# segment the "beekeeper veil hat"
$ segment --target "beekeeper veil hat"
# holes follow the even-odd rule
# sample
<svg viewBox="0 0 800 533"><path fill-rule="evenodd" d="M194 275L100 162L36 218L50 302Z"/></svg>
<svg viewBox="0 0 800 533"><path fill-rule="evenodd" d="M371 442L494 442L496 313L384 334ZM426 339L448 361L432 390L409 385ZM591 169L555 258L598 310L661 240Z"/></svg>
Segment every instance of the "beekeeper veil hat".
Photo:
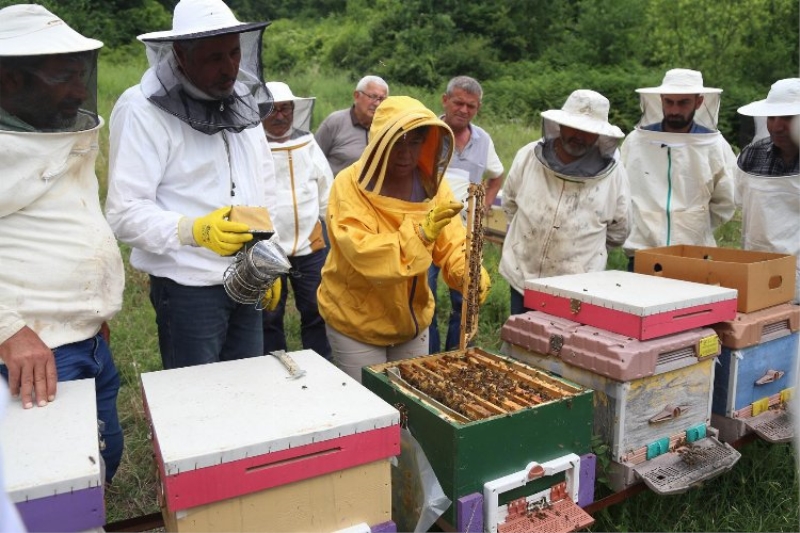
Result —
<svg viewBox="0 0 800 533"><path fill-rule="evenodd" d="M19 4L0 9L0 71L16 71L19 84L13 87L6 85L0 91L0 107L2 111L0 129L17 131L46 132L77 131L94 128L101 122L97 114L97 56L103 42L85 37L66 24L63 20L40 5Z"/></svg>
<svg viewBox="0 0 800 533"><path fill-rule="evenodd" d="M662 122L664 117L661 100L661 96L666 94L687 95L703 95L703 102L694 114L694 122L711 130L717 130L718 119L722 89L704 86L702 72L690 69L676 68L666 72L661 85L636 89L640 96L640 104L642 111L642 116L637 126L641 127Z"/></svg>
<svg viewBox="0 0 800 533"><path fill-rule="evenodd" d="M240 22L223 0L181 0L174 9L172 29L153 32L137 36L147 46L147 55L151 68L142 79L142 89L151 102L203 133L212 134L225 130L236 132L260 125L260 121L271 109L272 98L264 84L262 76L261 45L263 33L269 22ZM207 39L238 33L240 39L241 57L236 81L230 95L220 98L205 94L190 81L178 63L174 51L174 45L190 47L198 40Z"/></svg>
<svg viewBox="0 0 800 533"><path fill-rule="evenodd" d="M277 81L266 82L266 87L272 96L275 103L290 102L294 105L291 130L284 136L293 134L293 132L300 133L310 133L313 110L315 102L315 98L311 97L299 97L294 95L290 87L286 83Z"/></svg>

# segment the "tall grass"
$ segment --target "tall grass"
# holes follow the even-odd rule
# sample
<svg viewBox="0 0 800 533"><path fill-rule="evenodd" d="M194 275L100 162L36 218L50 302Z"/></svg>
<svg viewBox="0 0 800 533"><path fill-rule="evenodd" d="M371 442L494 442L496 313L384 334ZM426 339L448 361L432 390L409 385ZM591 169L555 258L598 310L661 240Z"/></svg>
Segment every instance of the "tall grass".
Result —
<svg viewBox="0 0 800 533"><path fill-rule="evenodd" d="M645 493L598 513L594 529L600 531L798 531L798 482L790 446L756 443L743 449L743 457L731 472L701 488L680 496L660 497ZM107 520L112 522L158 512L156 468L141 396L139 374L161 369L154 314L148 298L148 284L146 275L129 268L127 247L121 246L126 265L126 286L123 310L111 321L113 353L123 380L118 405L126 439L124 455L113 485L107 492ZM355 81L343 75L310 71L282 78L298 96L316 96L315 126L330 112L350 105ZM509 313L509 286L497 272L500 249L499 244L487 243L484 257L494 285L487 303L482 307L476 345L497 352L500 347L499 331ZM116 53L102 59L99 73L100 113L108 119L112 106L121 92L138 81L146 65L143 50L140 54ZM536 125L499 121L479 115L476 121L492 134L501 159L508 169L516 151L523 145L538 138ZM391 94L407 94L418 98L436 112L440 110L440 93L423 92L408 87L391 85ZM299 349L299 319L290 299L287 310L287 339L290 349ZM103 193L106 189L108 141L106 127L103 132L97 170ZM738 222L731 222L717 234L720 243L731 246L738 246ZM439 314L441 331L445 333L449 302L444 284L440 282L438 300L444 308ZM609 260L609 268L624 268L624 258L616 253Z"/></svg>

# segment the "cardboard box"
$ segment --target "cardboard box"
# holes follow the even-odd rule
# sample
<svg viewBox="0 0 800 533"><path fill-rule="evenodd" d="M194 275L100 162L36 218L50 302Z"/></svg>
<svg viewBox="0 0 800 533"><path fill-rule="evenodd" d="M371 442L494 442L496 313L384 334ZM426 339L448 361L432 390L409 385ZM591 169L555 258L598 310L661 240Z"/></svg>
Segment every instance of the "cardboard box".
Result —
<svg viewBox="0 0 800 533"><path fill-rule="evenodd" d="M724 248L682 245L636 250L634 272L738 289L738 311L747 313L788 302L794 298L796 261L793 255Z"/></svg>

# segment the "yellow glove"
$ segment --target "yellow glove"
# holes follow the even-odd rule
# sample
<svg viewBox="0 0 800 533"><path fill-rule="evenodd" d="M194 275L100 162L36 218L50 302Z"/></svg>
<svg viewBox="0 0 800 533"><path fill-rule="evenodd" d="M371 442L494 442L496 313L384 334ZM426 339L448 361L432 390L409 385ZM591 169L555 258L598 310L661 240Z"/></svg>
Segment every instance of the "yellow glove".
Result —
<svg viewBox="0 0 800 533"><path fill-rule="evenodd" d="M222 256L234 254L242 247L244 243L252 240L253 235L248 233L249 227L244 223L230 222L227 218L231 210L231 206L227 206L218 209L204 216L193 220L192 233L196 243Z"/></svg>
<svg viewBox="0 0 800 533"><path fill-rule="evenodd" d="M491 287L491 279L489 275L487 270L483 267L481 267L481 277L479 291L479 303L480 305L484 304L489 294Z"/></svg>
<svg viewBox="0 0 800 533"><path fill-rule="evenodd" d="M278 305L281 297L282 285L282 281L281 277L277 277L271 286L266 291L261 301L262 309L266 311L274 311Z"/></svg>
<svg viewBox="0 0 800 533"><path fill-rule="evenodd" d="M428 212L425 219L420 226L420 231L424 241L429 242L435 241L444 227L448 225L453 217L459 214L463 208L463 204L459 202L450 202L445 205L440 205L436 206Z"/></svg>

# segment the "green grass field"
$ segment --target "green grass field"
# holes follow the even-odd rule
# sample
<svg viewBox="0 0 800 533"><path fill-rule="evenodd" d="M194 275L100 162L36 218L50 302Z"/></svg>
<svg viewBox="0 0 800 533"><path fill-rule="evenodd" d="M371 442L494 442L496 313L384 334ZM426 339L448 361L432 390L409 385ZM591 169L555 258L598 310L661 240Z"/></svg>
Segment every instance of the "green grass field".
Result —
<svg viewBox="0 0 800 533"><path fill-rule="evenodd" d="M799 531L798 498L800 491L791 445L772 445L756 442L742 449L743 457L731 472L700 488L679 496L659 497L646 492L596 514L595 531ZM122 378L122 385L118 405L126 439L125 452L113 486L107 492L107 521L113 522L158 512L156 468L141 399L140 374L161 369L153 310L149 302L147 276L128 267L129 250L122 246L127 268L124 307L111 323L113 353ZM481 311L477 345L491 351L500 350L499 330L508 315L508 286L497 273L500 245L486 244L485 262L494 282L492 293ZM326 76L313 72L286 79L296 95L317 95L315 125L330 111L348 106L354 82L342 76ZM102 62L100 69L100 113L108 120L114 101L125 88L136 83L145 67L142 55L132 60L116 57ZM517 149L539 137L536 125L494 122L479 116L478 122L492 134L501 158L508 169ZM392 94L407 94L417 97L438 113L441 95L420 93L409 88L392 86ZM739 222L735 219L719 231L717 237L721 245L738 246ZM299 349L299 320L289 301L287 326L290 349ZM102 153L96 169L104 192L107 172L107 126L102 136ZM444 307L439 314L441 331L445 332L449 301L444 284L439 284L439 300ZM611 255L608 268L624 268L624 257L618 252Z"/></svg>

